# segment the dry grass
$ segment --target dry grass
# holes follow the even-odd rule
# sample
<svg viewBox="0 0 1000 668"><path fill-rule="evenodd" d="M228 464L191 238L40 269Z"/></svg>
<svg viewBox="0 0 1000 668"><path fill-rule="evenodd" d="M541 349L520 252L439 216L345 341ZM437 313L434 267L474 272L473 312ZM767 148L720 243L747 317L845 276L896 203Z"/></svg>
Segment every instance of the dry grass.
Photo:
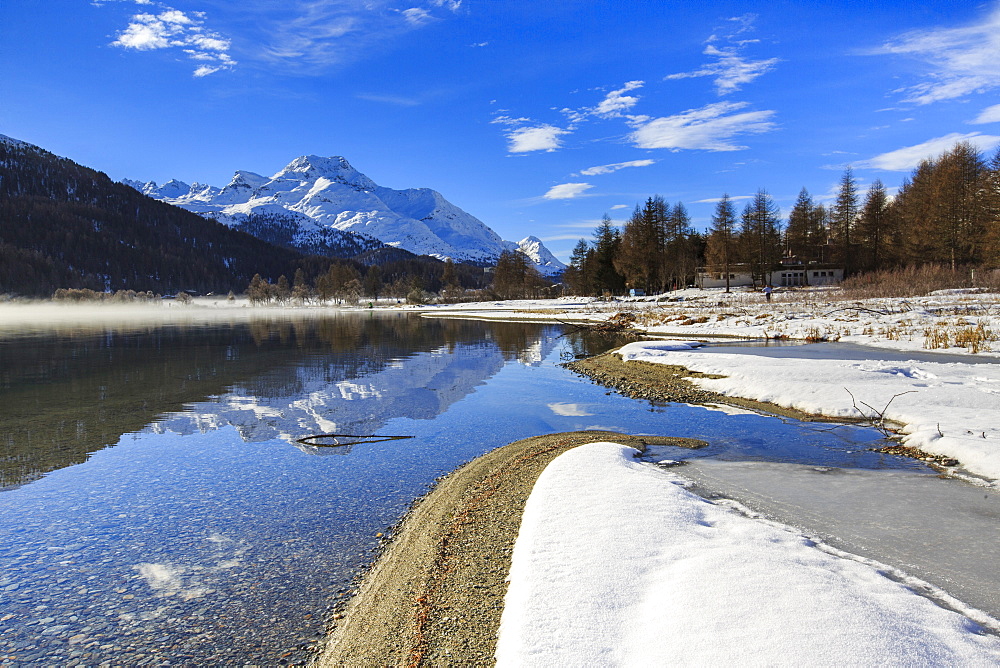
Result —
<svg viewBox="0 0 1000 668"><path fill-rule="evenodd" d="M979 287L992 291L1000 290L1000 270L986 270L964 267L953 269L943 265L925 265L925 266L875 272L852 277L844 281L841 286L843 298L853 299L905 297L923 296L937 290L955 289Z"/></svg>
<svg viewBox="0 0 1000 668"><path fill-rule="evenodd" d="M956 347L967 348L971 354L992 350L991 344L1000 340L1000 335L981 323L970 327L966 321L960 320L954 326L943 323L925 329L924 349L939 349Z"/></svg>

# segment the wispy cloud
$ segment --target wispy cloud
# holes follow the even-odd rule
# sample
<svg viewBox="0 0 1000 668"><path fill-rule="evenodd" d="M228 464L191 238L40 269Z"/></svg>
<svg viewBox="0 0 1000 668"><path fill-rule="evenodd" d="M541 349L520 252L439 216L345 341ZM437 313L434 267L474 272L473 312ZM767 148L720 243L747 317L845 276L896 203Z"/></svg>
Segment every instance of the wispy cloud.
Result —
<svg viewBox="0 0 1000 668"><path fill-rule="evenodd" d="M641 167L655 164L656 161L651 159L643 159L597 166L581 170L580 175L587 176L599 175L611 173L625 168L634 167Z"/></svg>
<svg viewBox="0 0 1000 668"><path fill-rule="evenodd" d="M739 111L749 105L744 102L719 102L697 109L691 109L675 115L660 118L632 117L631 123L635 129L628 138L639 148L650 149L662 148L676 151L687 149L697 149L713 151L733 151L748 148L730 141L739 135L758 134L774 130L775 124L770 120L775 112L770 110L758 111Z"/></svg>
<svg viewBox="0 0 1000 668"><path fill-rule="evenodd" d="M458 12L462 4L462 0L430 0L430 5L437 7L442 7L450 10L454 12Z"/></svg>
<svg viewBox="0 0 1000 668"><path fill-rule="evenodd" d="M619 205L614 205L610 207L610 210L616 210L625 209L629 208L629 206L624 204L617 204Z"/></svg>
<svg viewBox="0 0 1000 668"><path fill-rule="evenodd" d="M718 95L725 95L739 90L743 86L772 70L781 60L777 58L750 60L744 57L741 52L749 45L759 41L740 38L743 34L752 30L756 16L752 14L740 16L728 20L736 26L735 31L720 38L716 33L708 38L703 54L711 57L715 60L693 71L666 75L665 80L712 76ZM725 40L729 45L717 46L713 43Z"/></svg>
<svg viewBox="0 0 1000 668"><path fill-rule="evenodd" d="M716 203L720 202L723 198L720 197L716 198L708 198L699 200L695 200L694 203ZM746 196L730 196L727 198L731 201L748 200L755 198L754 196L748 195Z"/></svg>
<svg viewBox="0 0 1000 668"><path fill-rule="evenodd" d="M406 21L412 25L418 27L424 25L432 20L432 15L427 9L416 7L401 11L401 13Z"/></svg>
<svg viewBox="0 0 1000 668"><path fill-rule="evenodd" d="M116 39L110 44L129 50L144 51L177 48L198 64L193 73L198 78L220 71L233 68L237 62L228 54L232 44L229 39L205 28L205 14L201 12L186 13L170 7L159 5L160 13L142 13L133 15L127 27L117 33ZM147 5L151 3L143 1L136 4Z"/></svg>
<svg viewBox="0 0 1000 668"><path fill-rule="evenodd" d="M918 166L923 160L935 158L941 154L951 149L958 142L967 141L975 145L981 150L989 150L1000 145L1000 136L986 135L977 132L967 134L953 133L917 144L881 154L870 159L855 163L854 167L877 169L891 171L908 171Z"/></svg>
<svg viewBox="0 0 1000 668"><path fill-rule="evenodd" d="M546 243L561 241L575 241L581 238L581 234L561 234L557 235L549 235L540 239ZM592 226L588 226L588 230L589 228Z"/></svg>
<svg viewBox="0 0 1000 668"><path fill-rule="evenodd" d="M354 96L363 100L388 104L405 107L419 106L422 103L417 99L394 95L378 94L360 93Z"/></svg>
<svg viewBox="0 0 1000 668"><path fill-rule="evenodd" d="M1000 122L1000 103L986 108L981 111L977 118L970 122L974 124L983 124Z"/></svg>
<svg viewBox="0 0 1000 668"><path fill-rule="evenodd" d="M607 118L622 116L624 112L628 111L638 103L640 97L634 96L627 96L626 93L644 86L644 81L637 80L628 82L620 89L614 90L608 93L605 97L596 107L591 110L586 110L595 115Z"/></svg>
<svg viewBox="0 0 1000 668"><path fill-rule="evenodd" d="M228 5L215 3L213 23L227 25L232 38L210 31L204 26L205 13L190 11L179 11L156 0L123 0L129 4L144 5L143 12L132 16L126 28L117 33L114 45L139 51L180 47L191 59L199 61L198 76L229 68L236 64L231 55L231 41L239 46L240 59L303 74L318 74L334 67L356 61L375 51L389 49L399 35L418 30L462 11L462 0L416 0L410 7L397 0L289 0L280 4L265 0L241 0L237 10L229 11ZM105 0L91 0L97 6L116 4Z"/></svg>
<svg viewBox="0 0 1000 668"><path fill-rule="evenodd" d="M544 199L554 200L559 199L571 199L581 196L587 190L593 187L591 184L583 183L567 183L554 186L547 191L543 196Z"/></svg>
<svg viewBox="0 0 1000 668"><path fill-rule="evenodd" d="M1000 87L1000 5L979 22L958 28L940 28L907 32L869 53L880 55L890 54L908 56L927 62L930 67L923 82L897 90L905 95L906 101L918 104L927 104L939 101L958 98Z"/></svg>

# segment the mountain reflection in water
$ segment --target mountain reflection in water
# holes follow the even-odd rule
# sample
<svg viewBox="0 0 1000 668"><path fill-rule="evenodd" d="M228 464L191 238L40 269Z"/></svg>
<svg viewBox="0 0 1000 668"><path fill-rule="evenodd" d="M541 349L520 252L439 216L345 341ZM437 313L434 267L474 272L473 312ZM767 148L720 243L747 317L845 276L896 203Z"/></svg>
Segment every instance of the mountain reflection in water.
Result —
<svg viewBox="0 0 1000 668"><path fill-rule="evenodd" d="M490 377L509 359L539 360L545 355L538 326L502 322L488 328L471 321L427 319L402 314L378 315L321 318L269 319L205 326L67 328L53 336L9 336L0 342L0 489L17 486L56 469L86 461L89 454L118 442L120 435L150 428L186 434L233 425L247 442L281 438L292 444L303 436L320 433L374 433L391 416L432 417Z"/></svg>

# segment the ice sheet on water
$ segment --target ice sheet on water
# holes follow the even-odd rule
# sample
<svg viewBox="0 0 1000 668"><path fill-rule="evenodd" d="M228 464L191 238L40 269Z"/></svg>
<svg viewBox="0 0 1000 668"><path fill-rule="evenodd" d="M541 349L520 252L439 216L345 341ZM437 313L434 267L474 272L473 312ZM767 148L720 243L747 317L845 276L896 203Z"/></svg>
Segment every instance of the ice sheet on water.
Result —
<svg viewBox="0 0 1000 668"><path fill-rule="evenodd" d="M965 602L996 617L1000 616L1000 563L996 558L996 547L1000 540L1000 493L995 489L912 471L848 469L798 464L697 459L671 470L695 483L695 491L704 494L722 494L765 516L796 527L834 547L897 567L934 585Z"/></svg>

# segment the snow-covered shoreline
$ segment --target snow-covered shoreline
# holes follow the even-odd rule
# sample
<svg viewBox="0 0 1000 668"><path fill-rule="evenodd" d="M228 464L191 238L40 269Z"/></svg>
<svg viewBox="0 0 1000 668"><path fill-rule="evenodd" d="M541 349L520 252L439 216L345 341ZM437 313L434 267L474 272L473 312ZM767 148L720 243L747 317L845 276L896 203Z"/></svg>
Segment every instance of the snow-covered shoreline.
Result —
<svg viewBox="0 0 1000 668"><path fill-rule="evenodd" d="M903 444L960 461L968 472L997 481L1000 477L1000 365L981 363L1000 355L1000 295L968 290L943 291L924 297L904 299L835 300L836 293L824 290L788 293L769 303L759 293L685 290L661 298L613 303L580 299L543 302L493 303L489 312L480 305L447 306L447 312L466 317L525 319L600 324L624 312L632 327L656 337L688 337L684 340L637 342L620 351L627 360L679 365L694 371L725 377L691 379L698 386L718 393L834 417L867 417L899 424ZM878 361L875 350L867 359L863 349L854 349L842 359L810 359L806 356L781 356L781 349L770 349L767 356L697 350L699 341L719 337L833 340L906 353L922 358L901 362ZM442 306L429 312L445 315ZM932 362L936 353L949 353Z"/></svg>
<svg viewBox="0 0 1000 668"><path fill-rule="evenodd" d="M922 361L892 362L849 358L843 360L768 357L677 349L665 351L655 343L637 342L626 346L620 351L626 359L680 365L694 371L725 376L721 378L693 378L689 380L699 386L719 393L772 403L806 412L838 417L859 417L862 413L875 421L883 419L902 425L901 434L904 445L959 460L968 471L995 480L1000 479L1000 365L928 362Z"/></svg>
<svg viewBox="0 0 1000 668"><path fill-rule="evenodd" d="M631 460L631 447L596 441L561 454L542 473L529 496L515 546L497 648L498 666L585 665L992 665L1000 658L1000 640L980 632L968 617L992 627L996 622L974 610L948 611L886 576L878 566L819 549L803 535L774 524L753 520L687 492L680 477Z"/></svg>

